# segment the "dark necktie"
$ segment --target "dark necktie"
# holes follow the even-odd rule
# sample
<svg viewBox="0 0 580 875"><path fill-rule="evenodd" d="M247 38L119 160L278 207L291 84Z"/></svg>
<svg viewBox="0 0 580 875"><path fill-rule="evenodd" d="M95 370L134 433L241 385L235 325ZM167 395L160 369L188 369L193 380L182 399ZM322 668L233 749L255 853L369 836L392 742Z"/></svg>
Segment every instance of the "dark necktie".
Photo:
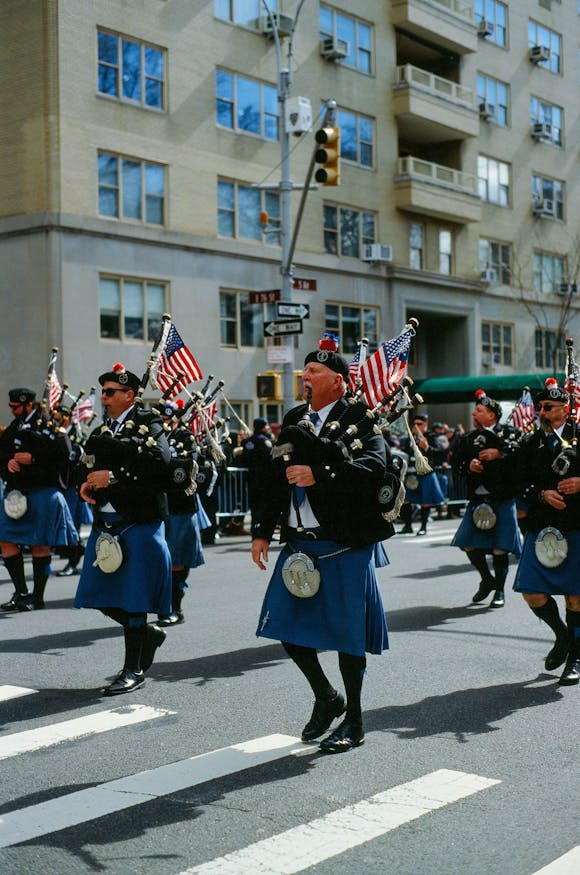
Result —
<svg viewBox="0 0 580 875"><path fill-rule="evenodd" d="M115 435L119 424L118 420L110 420L109 427L112 432L114 436Z"/></svg>
<svg viewBox="0 0 580 875"><path fill-rule="evenodd" d="M306 488L301 486L295 485L293 495L293 503L295 508L300 507L304 501L306 492ZM316 411L312 411L309 415L311 421L315 429L320 419L319 415Z"/></svg>
<svg viewBox="0 0 580 875"><path fill-rule="evenodd" d="M552 432L546 435L546 441L552 453L555 453L557 449L559 450L560 445L560 441L559 436Z"/></svg>

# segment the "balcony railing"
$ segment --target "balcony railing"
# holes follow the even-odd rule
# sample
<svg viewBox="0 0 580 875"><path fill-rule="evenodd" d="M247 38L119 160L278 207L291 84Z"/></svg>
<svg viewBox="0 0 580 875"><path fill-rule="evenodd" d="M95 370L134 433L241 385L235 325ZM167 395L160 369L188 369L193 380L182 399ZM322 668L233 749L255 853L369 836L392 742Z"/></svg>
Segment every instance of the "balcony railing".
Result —
<svg viewBox="0 0 580 875"><path fill-rule="evenodd" d="M473 109L475 105L475 96L473 90L409 64L397 67L396 86L401 85L415 86L424 89L434 95L441 96L455 102L464 104Z"/></svg>
<svg viewBox="0 0 580 875"><path fill-rule="evenodd" d="M421 181L448 186L473 195L478 195L477 176L445 166L432 163L410 156L398 158L398 176L413 178Z"/></svg>
<svg viewBox="0 0 580 875"><path fill-rule="evenodd" d="M472 19L474 16L474 4L468 0L431 0L437 5L442 6L448 9L454 13L461 16Z"/></svg>

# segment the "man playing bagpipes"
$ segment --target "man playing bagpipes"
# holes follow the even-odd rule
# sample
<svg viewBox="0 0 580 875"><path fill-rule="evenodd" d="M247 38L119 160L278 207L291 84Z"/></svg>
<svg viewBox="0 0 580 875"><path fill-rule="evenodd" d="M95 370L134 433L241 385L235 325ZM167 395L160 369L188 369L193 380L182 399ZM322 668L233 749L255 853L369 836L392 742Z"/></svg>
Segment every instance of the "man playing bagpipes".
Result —
<svg viewBox="0 0 580 875"><path fill-rule="evenodd" d="M373 562L374 545L395 533L381 512L391 505L397 484L394 476L388 483L385 442L380 429L373 430L373 415L364 403L346 397L349 369L331 338L305 357L303 376L304 392L310 403L297 406L285 415L274 454L275 460L252 507L252 561L265 571L269 544L277 524L281 522L281 540L286 543L278 559L263 602L256 635L279 640L311 686L315 699L313 713L302 731L302 741L319 739L344 712L344 721L319 745L325 753L340 753L364 743L361 703L362 682L366 667L366 652L379 654L388 647L387 628ZM336 650L346 694L346 702L324 673L317 656L317 649Z"/></svg>

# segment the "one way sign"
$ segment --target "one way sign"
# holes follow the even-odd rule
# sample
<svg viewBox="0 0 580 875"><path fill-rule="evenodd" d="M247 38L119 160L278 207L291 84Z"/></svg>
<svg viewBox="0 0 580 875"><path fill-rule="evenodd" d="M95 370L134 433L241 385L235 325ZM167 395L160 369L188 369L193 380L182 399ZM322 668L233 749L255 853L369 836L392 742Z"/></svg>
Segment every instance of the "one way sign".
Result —
<svg viewBox="0 0 580 875"><path fill-rule="evenodd" d="M264 336L270 336L302 334L303 332L303 324L302 320L286 321L288 320L276 320L265 325L264 330Z"/></svg>
<svg viewBox="0 0 580 875"><path fill-rule="evenodd" d="M277 319L288 317L300 319L306 319L310 318L310 308L308 304L284 302L280 301L276 303L276 315Z"/></svg>

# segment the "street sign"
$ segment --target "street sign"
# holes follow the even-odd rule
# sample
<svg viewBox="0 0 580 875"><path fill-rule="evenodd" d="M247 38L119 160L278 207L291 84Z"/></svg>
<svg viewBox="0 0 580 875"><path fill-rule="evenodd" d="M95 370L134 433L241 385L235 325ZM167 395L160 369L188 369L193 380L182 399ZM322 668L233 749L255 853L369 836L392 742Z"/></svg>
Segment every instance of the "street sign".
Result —
<svg viewBox="0 0 580 875"><path fill-rule="evenodd" d="M279 301L281 297L281 290L277 289L278 290L257 291L249 293L249 304L256 304L273 303Z"/></svg>
<svg viewBox="0 0 580 875"><path fill-rule="evenodd" d="M302 334L303 332L303 324L302 320L286 321L288 320L277 320L264 325L264 336L266 337L271 336Z"/></svg>
<svg viewBox="0 0 580 875"><path fill-rule="evenodd" d="M308 304L284 302L281 301L276 303L276 319L282 319L286 317L291 317L301 319L306 319L310 318L310 308Z"/></svg>
<svg viewBox="0 0 580 875"><path fill-rule="evenodd" d="M306 291L317 291L317 280L309 278L300 278L294 277L292 280L292 288L294 289Z"/></svg>

